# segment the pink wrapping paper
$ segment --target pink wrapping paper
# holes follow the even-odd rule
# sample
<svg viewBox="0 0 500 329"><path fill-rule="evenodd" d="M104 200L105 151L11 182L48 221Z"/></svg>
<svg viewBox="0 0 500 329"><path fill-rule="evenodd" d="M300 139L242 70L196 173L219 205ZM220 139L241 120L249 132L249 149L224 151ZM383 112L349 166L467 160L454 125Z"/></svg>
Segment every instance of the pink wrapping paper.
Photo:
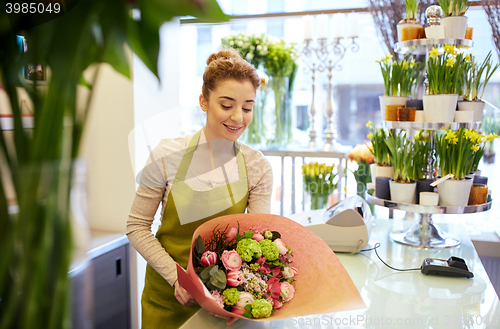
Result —
<svg viewBox="0 0 500 329"><path fill-rule="evenodd" d="M221 317L248 319L220 308L212 299L207 289L197 275L192 265L192 250L195 241L199 234L206 241L211 238L213 230L217 227L222 230L229 224L229 227L238 227L238 221L240 226L240 234L253 227L258 227L280 232L282 241L293 250L293 266L297 267L298 273L293 284L295 291L294 298L268 318L260 319L250 319L256 321L268 321L288 318L292 316L303 316L317 314L322 314L355 309L366 308L365 304L346 270L332 250L319 237L303 226L287 218L281 216L265 214L238 214L224 216L211 220L201 225L194 233L187 271L178 266L177 271L179 284L189 292L202 308Z"/></svg>

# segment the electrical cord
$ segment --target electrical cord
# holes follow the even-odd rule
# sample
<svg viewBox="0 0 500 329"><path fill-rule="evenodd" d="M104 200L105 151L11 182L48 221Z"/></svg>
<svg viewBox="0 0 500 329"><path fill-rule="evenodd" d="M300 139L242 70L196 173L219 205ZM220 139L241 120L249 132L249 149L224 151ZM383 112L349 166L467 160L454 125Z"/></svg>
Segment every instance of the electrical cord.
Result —
<svg viewBox="0 0 500 329"><path fill-rule="evenodd" d="M380 247L380 243L378 241L374 246L373 248L368 249L364 249L359 252L361 252L374 250L377 256L382 263L388 267L394 270L399 271L410 271L421 270L421 268L402 269L398 269L391 266L386 263L379 255L377 251L377 248Z"/></svg>

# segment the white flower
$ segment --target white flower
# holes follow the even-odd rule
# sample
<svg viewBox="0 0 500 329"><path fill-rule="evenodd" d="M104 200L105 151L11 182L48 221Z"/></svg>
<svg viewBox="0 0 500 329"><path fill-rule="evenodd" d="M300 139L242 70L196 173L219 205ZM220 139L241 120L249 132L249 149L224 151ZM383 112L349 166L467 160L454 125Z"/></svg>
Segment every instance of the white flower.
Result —
<svg viewBox="0 0 500 329"><path fill-rule="evenodd" d="M248 60L252 60L254 56L254 54L250 52L246 55L246 59Z"/></svg>
<svg viewBox="0 0 500 329"><path fill-rule="evenodd" d="M263 49L262 45L257 45L256 49L259 51L261 51Z"/></svg>
<svg viewBox="0 0 500 329"><path fill-rule="evenodd" d="M289 279L293 278L295 274L293 270L290 266L285 266L282 271L282 274L285 279Z"/></svg>
<svg viewBox="0 0 500 329"><path fill-rule="evenodd" d="M240 48L243 44L243 41L240 40L236 42L239 47L240 45Z"/></svg>
<svg viewBox="0 0 500 329"><path fill-rule="evenodd" d="M229 43L230 46L233 46L234 45L234 41L232 39Z"/></svg>
<svg viewBox="0 0 500 329"><path fill-rule="evenodd" d="M254 298L252 294L248 292L243 291L241 292L240 293L240 297L238 301L235 306L236 307L244 309L247 304L252 304L254 300Z"/></svg>

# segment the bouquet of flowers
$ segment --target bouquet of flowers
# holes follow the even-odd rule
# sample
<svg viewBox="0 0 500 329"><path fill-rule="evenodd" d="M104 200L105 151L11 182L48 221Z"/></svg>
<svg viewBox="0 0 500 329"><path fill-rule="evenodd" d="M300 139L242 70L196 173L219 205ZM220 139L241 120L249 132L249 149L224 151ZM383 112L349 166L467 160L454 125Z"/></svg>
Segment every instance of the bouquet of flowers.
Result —
<svg viewBox="0 0 500 329"><path fill-rule="evenodd" d="M237 228L227 226L222 230L215 227L211 239L205 242L199 235L193 251L196 260L194 264L196 272L209 290L214 299L221 308L248 318L265 318L270 316L273 311L279 309L293 298L295 290L292 284L298 272L292 265L293 254L291 249L286 247L282 240L279 232L260 228L251 228L241 236Z"/></svg>
<svg viewBox="0 0 500 329"><path fill-rule="evenodd" d="M237 214L218 217L208 221L198 227L194 233L187 270L177 266L178 282L204 309L217 316L228 318L230 323L239 318L247 319L243 314L251 315L251 321L267 321L314 314L323 314L366 307L363 300L345 269L327 244L306 227L285 217L265 214ZM265 254L273 258L276 254L275 245L278 249L278 258L272 262ZM195 254L202 250L203 245L206 249L198 260ZM216 278L205 280L207 284L202 281L208 276ZM225 278L226 288L220 287ZM218 255L208 253L204 256L205 251L211 251ZM244 233L238 237L238 231ZM237 269L241 258L241 266ZM205 270L212 265L211 270ZM202 272L197 273L196 268Z"/></svg>
<svg viewBox="0 0 500 329"><path fill-rule="evenodd" d="M311 200L311 209L322 209L328 202L328 196L337 188L337 182L334 183L335 178L337 177L337 173L333 173L334 165L328 166L325 164L316 163L303 164L302 169L305 191L310 194Z"/></svg>
<svg viewBox="0 0 500 329"><path fill-rule="evenodd" d="M427 77L429 84L429 95L446 94L457 94L461 93L463 84L463 73L466 66L466 57L461 52L459 55L453 45L444 45L444 52L441 54L437 48L433 47L429 53L429 59L427 63Z"/></svg>
<svg viewBox="0 0 500 329"><path fill-rule="evenodd" d="M246 31L238 33L234 32L228 36L224 37L221 41L222 45L228 47L236 49L241 55L245 59L256 68L265 63L268 57L270 42L269 37L263 33L257 34Z"/></svg>

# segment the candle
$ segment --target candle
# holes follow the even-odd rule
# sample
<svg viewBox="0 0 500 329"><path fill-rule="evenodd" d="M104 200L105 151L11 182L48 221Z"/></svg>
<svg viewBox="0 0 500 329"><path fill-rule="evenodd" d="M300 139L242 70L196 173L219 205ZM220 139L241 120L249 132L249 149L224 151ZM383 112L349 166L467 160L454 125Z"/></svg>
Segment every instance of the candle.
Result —
<svg viewBox="0 0 500 329"><path fill-rule="evenodd" d="M307 15L303 17L304 33L304 38L305 40L309 40L313 39L313 30L314 18L311 16Z"/></svg>
<svg viewBox="0 0 500 329"><path fill-rule="evenodd" d="M357 37L358 37L358 18L357 14L353 13L349 15L348 16L348 37L352 38Z"/></svg>
<svg viewBox="0 0 500 329"><path fill-rule="evenodd" d="M328 38L328 27L329 23L328 20L328 16L324 14L322 14L318 16L317 23L317 35L318 39L327 38Z"/></svg>
<svg viewBox="0 0 500 329"><path fill-rule="evenodd" d="M344 14L334 14L332 20L332 34L333 38L343 38L344 36L344 24L345 26Z"/></svg>

